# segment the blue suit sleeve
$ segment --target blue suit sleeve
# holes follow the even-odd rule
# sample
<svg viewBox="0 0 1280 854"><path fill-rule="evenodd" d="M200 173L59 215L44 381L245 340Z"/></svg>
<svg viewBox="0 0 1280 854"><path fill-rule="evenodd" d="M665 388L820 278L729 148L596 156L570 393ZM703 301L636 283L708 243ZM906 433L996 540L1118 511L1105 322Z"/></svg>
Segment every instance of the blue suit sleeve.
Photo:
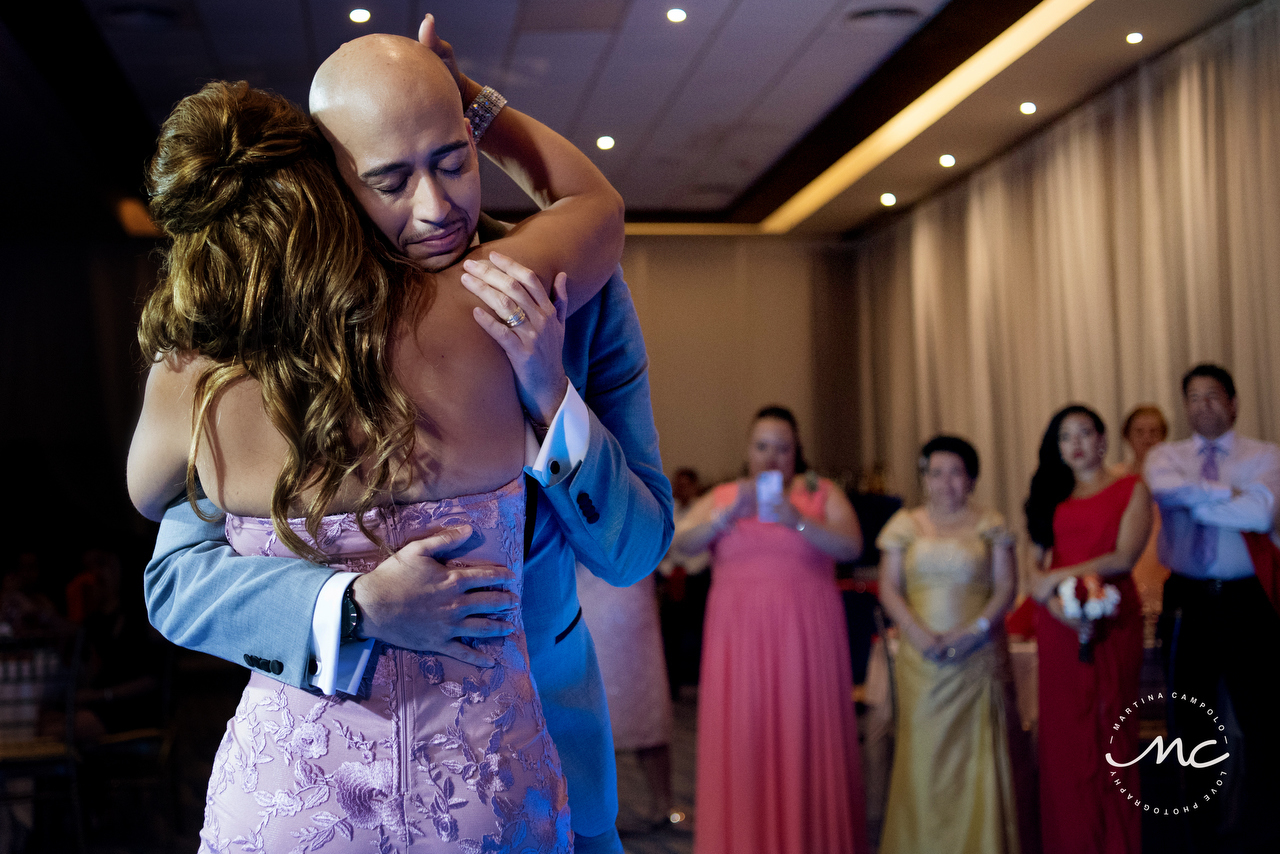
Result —
<svg viewBox="0 0 1280 854"><path fill-rule="evenodd" d="M566 332L566 369L591 413L589 447L583 463L568 477L545 491L559 523L579 560L596 576L616 586L627 586L650 574L665 554L673 535L673 503L669 481L663 473L650 396L647 354L633 302L619 271L593 301L570 317Z"/></svg>
<svg viewBox="0 0 1280 854"><path fill-rule="evenodd" d="M176 644L259 670L274 679L309 690L311 625L316 598L333 570L298 559L238 555L227 542L222 524L202 520L185 500L167 509L158 534L155 551L145 570L144 588L149 618L158 631ZM220 512L210 501L200 501L201 510L209 516Z"/></svg>

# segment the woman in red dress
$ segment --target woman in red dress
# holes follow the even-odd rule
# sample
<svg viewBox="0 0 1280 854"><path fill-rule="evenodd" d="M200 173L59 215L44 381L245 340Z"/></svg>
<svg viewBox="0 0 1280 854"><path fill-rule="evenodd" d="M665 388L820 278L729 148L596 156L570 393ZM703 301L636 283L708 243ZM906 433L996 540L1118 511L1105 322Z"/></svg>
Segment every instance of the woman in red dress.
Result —
<svg viewBox="0 0 1280 854"><path fill-rule="evenodd" d="M1138 767L1116 768L1105 763L1106 753L1127 759L1138 755L1138 716L1122 712L1137 699L1143 650L1141 605L1130 572L1148 539L1151 522L1151 497L1138 475L1116 476L1103 464L1106 451L1105 425L1095 411L1075 404L1056 413L1044 434L1026 508L1029 534L1036 545L1040 570L1032 585L1039 666L1039 735L1041 822L1044 854L1139 854L1141 847L1141 811L1127 795L1138 792ZM1063 580L1092 576L1118 589L1120 602L1114 614L1089 624L1067 617L1058 590Z"/></svg>

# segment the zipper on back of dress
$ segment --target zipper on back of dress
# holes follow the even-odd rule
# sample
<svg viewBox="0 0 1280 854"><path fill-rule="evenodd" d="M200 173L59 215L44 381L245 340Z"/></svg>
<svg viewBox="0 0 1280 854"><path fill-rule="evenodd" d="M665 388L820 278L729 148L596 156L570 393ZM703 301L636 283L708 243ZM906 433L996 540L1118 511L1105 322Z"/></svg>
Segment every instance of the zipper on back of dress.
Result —
<svg viewBox="0 0 1280 854"><path fill-rule="evenodd" d="M397 790L395 794L395 800L405 841L411 844L413 837L409 826L407 797L409 790L409 771L410 763L408 753L410 740L405 682L407 678L405 663L405 650L396 647L391 649L394 660L396 716L395 743L393 747L393 754L396 765Z"/></svg>

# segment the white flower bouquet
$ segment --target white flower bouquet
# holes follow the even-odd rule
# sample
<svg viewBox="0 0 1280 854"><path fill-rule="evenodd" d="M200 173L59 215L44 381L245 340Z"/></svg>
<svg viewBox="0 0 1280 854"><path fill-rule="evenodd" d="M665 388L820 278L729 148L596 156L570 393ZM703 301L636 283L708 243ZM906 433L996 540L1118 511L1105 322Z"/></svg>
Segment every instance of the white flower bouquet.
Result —
<svg viewBox="0 0 1280 854"><path fill-rule="evenodd" d="M1097 621L1113 616L1118 612L1121 596L1115 585L1103 583L1098 575L1089 575L1064 579L1057 588L1064 616L1081 623L1079 634L1079 660L1087 664L1093 662L1093 643Z"/></svg>

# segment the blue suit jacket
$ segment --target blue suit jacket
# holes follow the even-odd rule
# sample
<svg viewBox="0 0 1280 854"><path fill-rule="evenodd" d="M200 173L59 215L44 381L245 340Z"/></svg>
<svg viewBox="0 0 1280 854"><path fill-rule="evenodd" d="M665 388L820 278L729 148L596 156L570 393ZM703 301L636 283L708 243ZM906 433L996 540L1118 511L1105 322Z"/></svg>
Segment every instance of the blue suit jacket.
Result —
<svg viewBox="0 0 1280 854"><path fill-rule="evenodd" d="M673 534L671 491L661 466L649 392L647 356L634 306L619 269L597 296L567 319L564 357L566 372L591 412L589 449L583 463L567 478L540 493L533 544L525 564L523 609L532 668L550 731L565 767L574 833L592 837L612 830L617 814L616 770L604 691L590 634L578 615L574 557L607 582L625 587L650 573L666 551ZM205 523L183 501L165 513L153 557L146 569L145 590L151 622L172 642L238 663L252 664L280 681L308 688L311 621L316 597L332 570L300 560L236 555L227 543L221 522Z"/></svg>

